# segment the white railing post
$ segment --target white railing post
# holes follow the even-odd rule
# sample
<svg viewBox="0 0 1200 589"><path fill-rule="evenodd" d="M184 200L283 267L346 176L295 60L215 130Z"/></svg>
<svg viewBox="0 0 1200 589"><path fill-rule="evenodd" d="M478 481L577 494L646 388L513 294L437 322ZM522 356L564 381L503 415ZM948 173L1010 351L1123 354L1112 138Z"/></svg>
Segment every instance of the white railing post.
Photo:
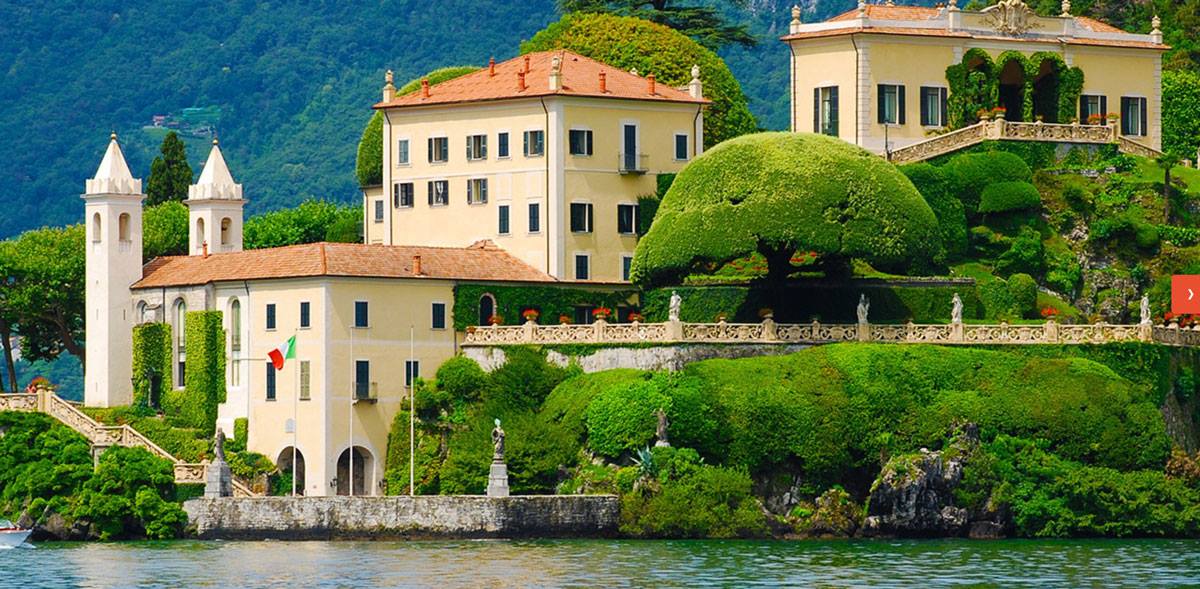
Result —
<svg viewBox="0 0 1200 589"><path fill-rule="evenodd" d="M763 322L762 339L769 341L778 341L777 331L777 327L771 315L764 316Z"/></svg>
<svg viewBox="0 0 1200 589"><path fill-rule="evenodd" d="M532 343L535 339L535 331L537 327L536 323L530 319L525 322L523 326L523 338L526 343Z"/></svg>
<svg viewBox="0 0 1200 589"><path fill-rule="evenodd" d="M1043 327L1044 340L1048 343L1058 343L1059 339L1058 326L1055 320L1051 318L1046 321Z"/></svg>
<svg viewBox="0 0 1200 589"><path fill-rule="evenodd" d="M602 318L597 318L593 324L593 341L600 343L604 342L605 338L605 333L606 321Z"/></svg>
<svg viewBox="0 0 1200 589"><path fill-rule="evenodd" d="M682 341L684 338L682 321L676 320L669 320L666 324L665 336L667 341Z"/></svg>

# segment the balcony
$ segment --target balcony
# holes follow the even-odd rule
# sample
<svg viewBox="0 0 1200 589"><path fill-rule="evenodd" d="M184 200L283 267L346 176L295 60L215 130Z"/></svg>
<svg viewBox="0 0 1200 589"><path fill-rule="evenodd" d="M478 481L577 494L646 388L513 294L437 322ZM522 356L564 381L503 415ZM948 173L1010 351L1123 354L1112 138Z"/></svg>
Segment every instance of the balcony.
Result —
<svg viewBox="0 0 1200 589"><path fill-rule="evenodd" d="M354 403L362 402L373 403L378 400L378 383L374 382L354 382L353 387Z"/></svg>
<svg viewBox="0 0 1200 589"><path fill-rule="evenodd" d="M618 167L619 173L624 174L636 174L638 175L647 173L648 169L648 155L639 153L627 152L619 152Z"/></svg>

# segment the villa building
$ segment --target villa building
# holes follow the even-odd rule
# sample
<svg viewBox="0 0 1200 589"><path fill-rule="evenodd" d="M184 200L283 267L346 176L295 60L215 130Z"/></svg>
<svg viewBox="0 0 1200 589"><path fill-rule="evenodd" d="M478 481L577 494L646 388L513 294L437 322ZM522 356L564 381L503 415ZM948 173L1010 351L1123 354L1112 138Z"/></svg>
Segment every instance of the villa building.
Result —
<svg viewBox="0 0 1200 589"><path fill-rule="evenodd" d="M459 248L484 238L555 279L604 282L627 281L637 238L638 196L655 194L657 174L677 172L703 149L703 98L698 68L693 68L691 84L681 90L657 83L652 71L641 77L565 50L527 54L436 85L423 84L419 91L395 97L390 77L377 108L384 112L382 186L364 194L364 230L366 244L418 244Z"/></svg>
<svg viewBox="0 0 1200 589"><path fill-rule="evenodd" d="M487 286L553 286L563 283L483 239L461 247L324 243L242 251L243 192L233 178L215 141L198 182L189 189L189 255L157 258L142 266L142 182L132 177L114 134L96 175L86 183L86 331L96 353L85 367L85 405L101 407L132 404L132 329L140 323L161 322L171 326L171 374L148 375L151 391L184 387L187 361L184 320L189 311L221 311L225 335L226 401L219 406L217 426L232 435L234 419L248 418L248 446L289 471L295 438L299 486L305 495L348 494L353 479L353 494L381 494L388 433L416 378L431 377L441 363L457 354L461 336L454 322L456 287L467 284L485 287L480 301L471 301L469 324L486 321L498 304ZM295 335L295 358L275 370L267 354ZM614 285L565 283L572 288L602 291Z"/></svg>
<svg viewBox="0 0 1200 589"><path fill-rule="evenodd" d="M794 9L789 34L782 37L791 50L791 130L834 135L877 153L889 152L979 120L979 111L1001 109L1008 121L1118 125L1118 134L1157 150L1161 145L1161 57L1166 48L1156 19L1151 34L1132 34L1090 18L1070 15L1070 0L1064 0L1061 16L1041 17L1019 0L1004 0L979 12L962 10L951 0L948 6L930 7L859 4L857 8L821 23L802 24L799 9Z"/></svg>

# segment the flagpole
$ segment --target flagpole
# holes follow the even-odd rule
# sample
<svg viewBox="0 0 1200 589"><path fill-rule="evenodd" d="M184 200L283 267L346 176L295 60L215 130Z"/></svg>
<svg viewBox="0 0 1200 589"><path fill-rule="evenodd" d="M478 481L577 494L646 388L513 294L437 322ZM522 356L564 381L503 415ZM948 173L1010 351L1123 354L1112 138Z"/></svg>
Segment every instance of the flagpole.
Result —
<svg viewBox="0 0 1200 589"><path fill-rule="evenodd" d="M357 382L357 364L356 362L353 380L354 384L350 395L349 416L349 446L347 451L348 461L348 479L347 484L348 492L348 496L353 497L353 479L354 469L353 465L354 449L353 443L354 403L354 399L357 392L356 389L359 385ZM351 352L352 360L354 357L354 332L352 328L351 333Z"/></svg>
<svg viewBox="0 0 1200 589"><path fill-rule="evenodd" d="M298 422L298 403L300 391L300 379L299 360L296 358L296 372L297 376L294 387L293 408L293 420L292 483L292 496L297 497L297 464ZM298 328L294 334L293 338L298 337ZM295 344L295 339L293 339L293 347Z"/></svg>
<svg viewBox="0 0 1200 589"><path fill-rule="evenodd" d="M415 359L414 328L410 323L410 354L408 366L409 375L410 415L410 497L415 495L415 404L415 387L416 369Z"/></svg>

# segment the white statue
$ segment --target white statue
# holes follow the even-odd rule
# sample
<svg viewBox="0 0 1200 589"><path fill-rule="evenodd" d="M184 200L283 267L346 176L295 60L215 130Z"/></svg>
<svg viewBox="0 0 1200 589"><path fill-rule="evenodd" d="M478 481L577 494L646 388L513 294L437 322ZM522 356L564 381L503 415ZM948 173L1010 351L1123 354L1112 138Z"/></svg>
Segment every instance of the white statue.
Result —
<svg viewBox="0 0 1200 589"><path fill-rule="evenodd" d="M672 291L672 293L669 304L669 320L672 322L676 322L680 321L680 315L682 300L676 291Z"/></svg>
<svg viewBox="0 0 1200 589"><path fill-rule="evenodd" d="M1143 325L1150 325L1151 321L1150 302L1147 294L1142 296L1140 304L1140 323Z"/></svg>
<svg viewBox="0 0 1200 589"><path fill-rule="evenodd" d="M857 316L859 324L866 324L868 321L868 315L870 304L868 299L865 294L861 294L857 309Z"/></svg>
<svg viewBox="0 0 1200 589"><path fill-rule="evenodd" d="M951 317L952 323L957 324L962 323L963 304L959 294L955 292L952 299L952 304Z"/></svg>

